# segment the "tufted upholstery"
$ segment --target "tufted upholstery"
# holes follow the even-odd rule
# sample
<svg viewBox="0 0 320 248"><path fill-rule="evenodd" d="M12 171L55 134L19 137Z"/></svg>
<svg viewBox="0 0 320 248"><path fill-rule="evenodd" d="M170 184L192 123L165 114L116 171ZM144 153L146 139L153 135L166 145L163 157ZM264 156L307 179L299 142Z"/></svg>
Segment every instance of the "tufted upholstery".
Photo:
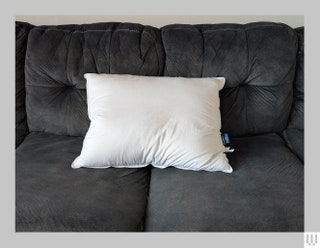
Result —
<svg viewBox="0 0 320 248"><path fill-rule="evenodd" d="M70 30L65 30L68 26L64 26L59 29L44 26L35 28L30 32L28 43L26 66L26 103L29 131L42 131L55 134L78 136L84 135L88 128L89 122L87 114L85 83L83 76L84 72L111 73L123 73L145 75L161 75L163 64L163 55L160 44L160 31L154 28L137 24L107 23L103 25L70 26Z"/></svg>
<svg viewBox="0 0 320 248"><path fill-rule="evenodd" d="M165 74L171 76L200 77L222 76L226 77L226 87L221 93L222 130L228 132L234 136L239 136L271 132L280 132L285 129L292 101L292 82L295 71L295 59L297 48L297 39L294 31L286 26L267 23L255 23L246 25L227 24L207 25L170 25L161 29L166 56Z"/></svg>
<svg viewBox="0 0 320 248"><path fill-rule="evenodd" d="M242 25L238 24L167 25L159 29L153 27L130 23L99 23L80 25L36 26L16 21L16 141L19 145L16 150L16 231L287 231L304 232L304 195L303 143L304 131L303 48L303 28L295 30L284 24L261 22ZM142 75L198 77L226 76L226 85L220 93L221 103L222 131L228 131L232 136L232 144L237 151L227 155L234 170L232 174L185 171L170 168L163 170L148 167L131 171L123 169L94 170L86 169L74 171L69 166L80 152L84 135L89 125L87 114L85 72L112 73L126 73Z"/></svg>
<svg viewBox="0 0 320 248"><path fill-rule="evenodd" d="M295 31L283 24L261 22L244 25L236 24L185 25L177 24L165 26L160 29L138 24L120 23L111 23L84 25L45 26L34 28L30 33L28 43L26 66L27 113L29 129L33 131L43 131L56 134L77 135L84 135L89 125L87 114L85 83L83 76L84 72L113 73L123 73L145 75L196 77L225 76L227 81L225 88L221 93L222 131L227 131L233 136L240 136L272 132L281 132L286 128L292 102L292 83L295 73L297 46L297 37Z"/></svg>

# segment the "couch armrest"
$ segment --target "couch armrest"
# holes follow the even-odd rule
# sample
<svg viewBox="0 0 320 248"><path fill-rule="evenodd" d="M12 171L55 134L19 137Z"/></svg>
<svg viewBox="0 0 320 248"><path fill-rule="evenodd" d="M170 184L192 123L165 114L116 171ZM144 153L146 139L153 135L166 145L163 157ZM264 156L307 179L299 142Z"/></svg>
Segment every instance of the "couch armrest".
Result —
<svg viewBox="0 0 320 248"><path fill-rule="evenodd" d="M29 131L28 129L26 112L25 103L25 76L24 72L25 62L25 57L27 45L27 40L29 32L32 29L33 25L23 22L18 22L17 20L16 24L16 73L15 71L16 83L15 87L16 93L16 148L20 145Z"/></svg>
<svg viewBox="0 0 320 248"><path fill-rule="evenodd" d="M291 113L287 128L283 131L282 135L290 149L297 155L302 162L304 162L304 27L300 27L295 29L297 33L298 37L298 49L297 58L296 73L294 81L293 102Z"/></svg>

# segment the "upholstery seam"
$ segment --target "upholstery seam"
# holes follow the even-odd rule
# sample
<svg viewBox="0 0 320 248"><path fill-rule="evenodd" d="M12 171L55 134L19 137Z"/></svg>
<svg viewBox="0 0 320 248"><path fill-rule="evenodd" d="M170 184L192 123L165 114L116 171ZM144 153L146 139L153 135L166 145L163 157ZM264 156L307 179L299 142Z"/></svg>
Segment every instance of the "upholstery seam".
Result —
<svg viewBox="0 0 320 248"><path fill-rule="evenodd" d="M250 56L249 42L248 37L246 30L244 30L245 37L246 41L247 55L247 72L245 80L246 83L247 81L247 80L250 74L251 69ZM250 70L249 68L250 65Z"/></svg>
<svg viewBox="0 0 320 248"><path fill-rule="evenodd" d="M108 61L109 65L108 72L110 75L111 71L111 50L113 35L114 32L111 32L110 35L109 42L108 57Z"/></svg>
<svg viewBox="0 0 320 248"><path fill-rule="evenodd" d="M161 75L160 69L161 67L160 63L160 59L157 45L157 40L155 40L155 45L154 43L155 47L155 51L157 56L158 67L158 71L157 75ZM163 44L161 44L162 46L163 48Z"/></svg>
<svg viewBox="0 0 320 248"><path fill-rule="evenodd" d="M202 29L200 31L198 28L199 33L200 32L202 39L202 58L201 73L201 77L203 77L204 68L205 58L205 44L204 33Z"/></svg>
<svg viewBox="0 0 320 248"><path fill-rule="evenodd" d="M153 169L152 165L149 164L148 167L150 167L150 171L149 176L148 185L146 194L146 198L145 205L144 214L141 225L142 226L141 231L145 231L146 230L146 226L148 215L148 210L150 195L151 178L152 174L152 167Z"/></svg>
<svg viewBox="0 0 320 248"><path fill-rule="evenodd" d="M71 80L70 79L68 71L68 64L70 53L70 48L69 50L72 36L72 33L71 33L69 38L67 47L66 62L66 67L65 69L66 73L66 77L69 82L73 85Z"/></svg>
<svg viewBox="0 0 320 248"><path fill-rule="evenodd" d="M225 28L210 30L203 30L204 33L209 32L223 31L230 30L246 30L261 27L280 27L284 29L288 29L289 28L279 25L256 25L258 26L253 26L249 27L239 26L239 28ZM164 31L171 30L183 30L198 31L196 30L191 28L183 27L185 28L179 27L171 27L173 28L168 27L168 28L161 29ZM239 24L242 25L246 25L244 24ZM216 24L211 24L214 25Z"/></svg>
<svg viewBox="0 0 320 248"><path fill-rule="evenodd" d="M38 85L26 84L26 86L36 87L47 88L63 88L74 87L77 85L69 85L63 84L63 86L54 86L42 85ZM82 90L86 90L85 88L81 89L83 88L77 88L76 86L77 89Z"/></svg>
<svg viewBox="0 0 320 248"><path fill-rule="evenodd" d="M126 29L118 29L114 30L112 29L108 29L86 30L83 31L79 30L67 30L52 28L48 28L36 27L32 29L48 31L50 30L53 31L59 31L67 33L76 33L95 32L115 32L122 31L131 32L140 33L144 32L148 34L150 38L154 40L151 34L147 31L143 31L132 29L134 30Z"/></svg>

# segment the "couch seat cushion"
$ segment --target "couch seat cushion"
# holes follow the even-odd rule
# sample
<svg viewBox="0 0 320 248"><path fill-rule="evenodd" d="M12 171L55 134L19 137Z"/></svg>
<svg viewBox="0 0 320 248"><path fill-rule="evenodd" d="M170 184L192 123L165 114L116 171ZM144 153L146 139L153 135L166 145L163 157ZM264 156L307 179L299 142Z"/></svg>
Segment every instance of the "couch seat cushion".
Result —
<svg viewBox="0 0 320 248"><path fill-rule="evenodd" d="M152 168L147 212L146 231L205 231L240 232L245 231L274 232L279 231L302 232L304 228L304 168L299 159L293 154L279 135L274 134L263 135L231 139L236 150L233 154L227 154L234 171L231 175L219 172L195 172L179 170L174 168L161 169Z"/></svg>
<svg viewBox="0 0 320 248"><path fill-rule="evenodd" d="M16 231L119 231L141 231L143 227L150 175L150 168L132 169L118 169L114 168L104 169L87 169L83 168L75 170L70 167L71 163L80 152L83 141L83 137L73 137L34 132L28 135L16 152Z"/></svg>

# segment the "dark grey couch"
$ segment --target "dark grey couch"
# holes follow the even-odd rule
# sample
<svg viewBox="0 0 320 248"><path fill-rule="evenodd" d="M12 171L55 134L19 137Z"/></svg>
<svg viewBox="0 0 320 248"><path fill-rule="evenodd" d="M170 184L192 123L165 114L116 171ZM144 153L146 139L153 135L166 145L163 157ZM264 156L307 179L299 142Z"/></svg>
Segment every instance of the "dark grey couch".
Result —
<svg viewBox="0 0 320 248"><path fill-rule="evenodd" d="M263 22L244 24L211 24L195 25L175 24L157 28L130 23L100 23L80 25L36 26L22 22L16 22L16 231L97 231L101 232L118 231L160 231L267 232L304 232L304 226L304 46L304 27L293 29L282 23ZM194 77L226 76L226 85L220 93L221 100L222 132L229 132L235 152L227 155L234 170L232 174L180 170L175 168L159 169L150 166L138 169L71 169L70 165L81 150L83 138L89 126L86 101L85 80L83 76L85 72Z"/></svg>

